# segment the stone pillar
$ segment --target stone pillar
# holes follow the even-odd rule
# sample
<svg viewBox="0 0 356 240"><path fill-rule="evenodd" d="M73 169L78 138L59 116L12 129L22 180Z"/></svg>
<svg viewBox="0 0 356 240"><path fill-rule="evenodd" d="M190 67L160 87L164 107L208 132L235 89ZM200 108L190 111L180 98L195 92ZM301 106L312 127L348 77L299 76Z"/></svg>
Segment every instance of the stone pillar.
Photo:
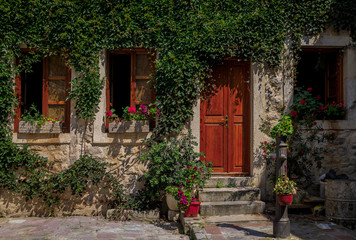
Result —
<svg viewBox="0 0 356 240"><path fill-rule="evenodd" d="M273 236L280 238L286 238L290 236L290 221L288 217L288 206L281 206L276 197L275 210L275 218L273 224ZM276 163L275 167L276 179L282 174L285 174L287 177L287 150L286 137L276 137Z"/></svg>

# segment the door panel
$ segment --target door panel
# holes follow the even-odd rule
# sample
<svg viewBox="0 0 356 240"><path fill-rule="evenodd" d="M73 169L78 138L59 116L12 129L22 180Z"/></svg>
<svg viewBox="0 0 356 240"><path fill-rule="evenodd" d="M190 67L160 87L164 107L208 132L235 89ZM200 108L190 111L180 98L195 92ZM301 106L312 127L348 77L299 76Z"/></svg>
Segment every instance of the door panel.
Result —
<svg viewBox="0 0 356 240"><path fill-rule="evenodd" d="M214 159L214 171L217 172L225 172L227 169L227 164L225 160L224 162L225 157L224 155L226 151L224 148L226 144L225 141L226 136L225 135L224 127L223 125L213 124L205 124L205 128L204 130L205 136L204 136L206 140L205 143L206 143L205 147L206 151L205 150L206 158L209 159ZM211 136L214 136L214 141L211 141Z"/></svg>
<svg viewBox="0 0 356 240"><path fill-rule="evenodd" d="M214 173L248 174L249 170L249 88L247 70L248 72L248 64L230 60L220 65L213 68L212 78L216 86L214 93L201 102L201 151L206 154L206 161L213 162Z"/></svg>

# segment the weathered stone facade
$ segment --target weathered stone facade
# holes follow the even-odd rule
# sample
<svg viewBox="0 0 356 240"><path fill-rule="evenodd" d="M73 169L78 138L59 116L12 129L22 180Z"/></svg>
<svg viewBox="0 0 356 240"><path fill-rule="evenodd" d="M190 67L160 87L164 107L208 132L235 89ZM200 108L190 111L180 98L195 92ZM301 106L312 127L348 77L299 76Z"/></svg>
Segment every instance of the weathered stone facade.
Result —
<svg viewBox="0 0 356 240"><path fill-rule="evenodd" d="M66 168L75 161L83 154L88 154L103 161L117 163L122 174L122 178L129 191L133 192L142 187L137 184L137 180L146 170L145 165L139 162L135 157L123 158L126 153L137 153L142 146L141 142L151 133L109 133L105 131L106 92L103 88L98 112L95 119L91 124L75 117L74 103L71 102L70 132L57 134L44 133L40 134L33 134L13 133L13 141L20 145L26 144L43 156L48 158L50 162L54 162L54 170L59 171ZM348 109L346 120L338 121L326 121L322 122L324 130L336 132L337 136L334 142L327 146L329 152L326 156L321 169L315 172L315 181L323 173L332 168L339 173L344 173L352 178L356 178L356 93L356 50L348 46L351 40L347 32L338 32L329 30L317 37L303 39L303 46L334 47L344 47L343 69L344 93L344 101ZM268 140L266 136L259 130L262 120L273 122L278 120L282 106L288 107L292 100L293 90L293 82L291 74L288 70L288 62L286 59L283 71L274 72L261 65L252 65L250 71L251 83L251 150L251 171L252 181L256 187L260 187L262 200L272 199L272 191L266 171L266 165L259 148L261 141ZM79 214L84 215L101 214L105 208L103 200L95 193L86 197L90 200L68 210L59 211L58 214ZM18 196L15 198L1 192L0 199L0 215L10 216L12 214L39 215L34 213L35 207L28 207L19 208ZM194 135L199 141L200 127L200 100L194 108L195 113L190 125ZM106 57L106 50L100 54L100 74L102 79L107 76ZM72 70L72 80L76 75ZM199 151L199 145L194 149Z"/></svg>

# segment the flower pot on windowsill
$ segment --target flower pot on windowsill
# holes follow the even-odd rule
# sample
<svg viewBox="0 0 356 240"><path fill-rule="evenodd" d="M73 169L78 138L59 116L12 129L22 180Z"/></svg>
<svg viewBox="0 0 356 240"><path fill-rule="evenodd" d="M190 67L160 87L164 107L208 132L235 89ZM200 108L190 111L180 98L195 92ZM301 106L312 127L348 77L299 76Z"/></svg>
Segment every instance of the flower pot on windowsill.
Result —
<svg viewBox="0 0 356 240"><path fill-rule="evenodd" d="M185 217L197 217L198 215L201 202L199 201L194 201L196 202L191 202L191 203L187 210L183 211L185 212Z"/></svg>
<svg viewBox="0 0 356 240"><path fill-rule="evenodd" d="M37 126L37 122L32 122L20 121L19 124L19 128L18 132L20 133L31 134L47 134L49 133L54 134L58 134L62 132L61 125L61 123L59 122L46 122L41 125L42 126Z"/></svg>
<svg viewBox="0 0 356 240"><path fill-rule="evenodd" d="M109 122L109 133L126 133L145 132L149 132L149 120L145 120L137 121L133 120L135 121L113 121Z"/></svg>
<svg viewBox="0 0 356 240"><path fill-rule="evenodd" d="M281 206L288 206L292 204L293 200L293 195L291 194L287 195L277 195L278 201Z"/></svg>

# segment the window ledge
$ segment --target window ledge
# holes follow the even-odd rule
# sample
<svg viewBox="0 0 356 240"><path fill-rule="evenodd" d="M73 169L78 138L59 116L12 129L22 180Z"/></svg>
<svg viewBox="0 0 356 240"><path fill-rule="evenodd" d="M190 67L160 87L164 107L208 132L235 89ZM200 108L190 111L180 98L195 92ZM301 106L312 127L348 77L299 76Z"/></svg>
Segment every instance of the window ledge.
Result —
<svg viewBox="0 0 356 240"><path fill-rule="evenodd" d="M19 124L19 128L18 133L27 134L59 134L62 132L61 125L59 122L53 122L55 123L49 122L45 122L42 126L38 127L36 122L31 123L31 122L20 121Z"/></svg>
<svg viewBox="0 0 356 240"><path fill-rule="evenodd" d="M109 133L137 133L139 133L137 132L148 133L149 131L149 120L144 120L140 121L123 121L117 122L113 121L109 122L109 129L108 127Z"/></svg>
<svg viewBox="0 0 356 240"><path fill-rule="evenodd" d="M356 125L354 121L350 120L317 120L317 124L322 128L325 130L349 130L356 129Z"/></svg>

